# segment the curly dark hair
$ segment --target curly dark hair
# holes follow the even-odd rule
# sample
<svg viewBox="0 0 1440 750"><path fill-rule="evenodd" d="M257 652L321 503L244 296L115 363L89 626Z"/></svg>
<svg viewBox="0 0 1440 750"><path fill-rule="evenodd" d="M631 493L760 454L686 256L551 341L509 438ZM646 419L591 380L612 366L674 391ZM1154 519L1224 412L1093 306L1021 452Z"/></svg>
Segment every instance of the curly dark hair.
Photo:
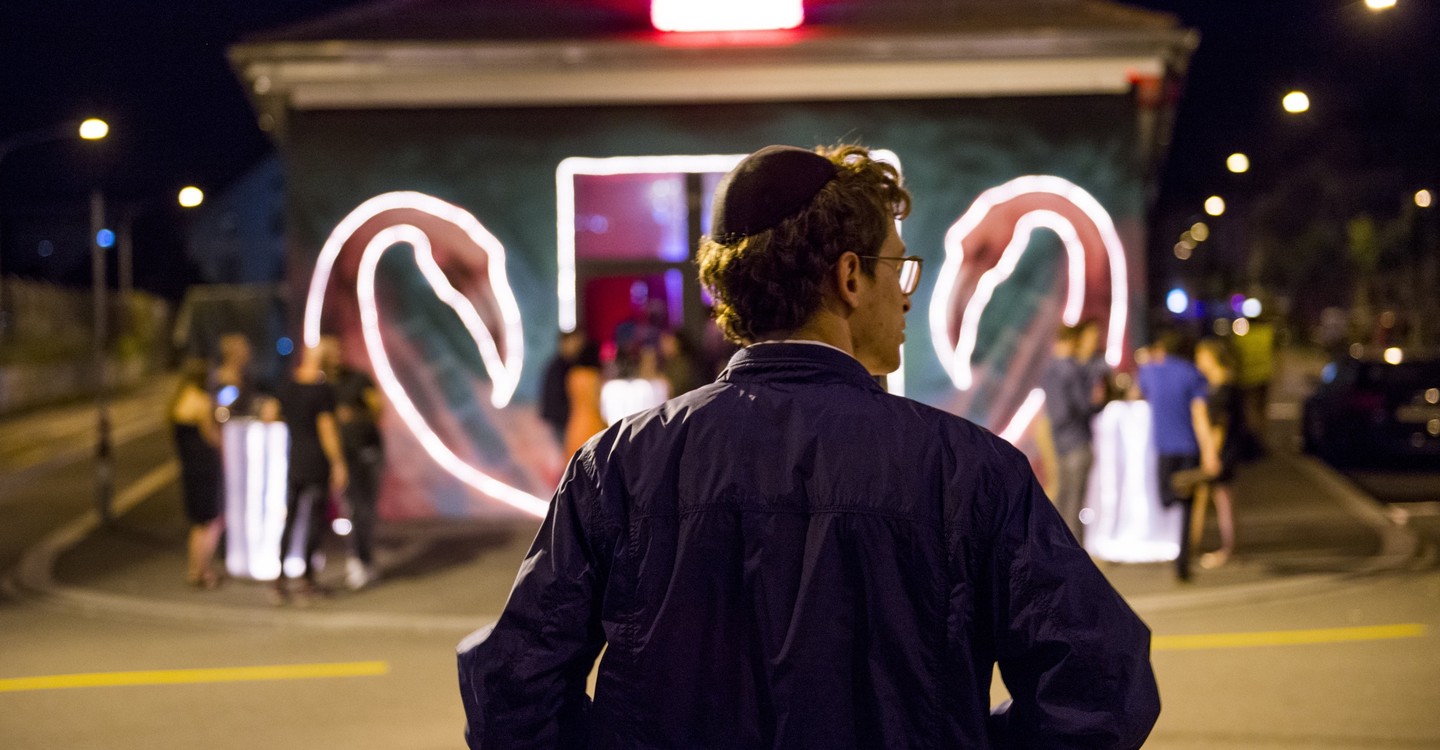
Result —
<svg viewBox="0 0 1440 750"><path fill-rule="evenodd" d="M887 236L888 222L908 216L911 200L895 167L872 159L868 148L855 144L814 149L837 165L837 173L801 211L767 230L725 244L703 236L698 253L700 283L713 295L716 322L728 340L743 345L800 328L820 308L826 272L846 251L875 256ZM872 276L877 260L861 259L861 269Z"/></svg>

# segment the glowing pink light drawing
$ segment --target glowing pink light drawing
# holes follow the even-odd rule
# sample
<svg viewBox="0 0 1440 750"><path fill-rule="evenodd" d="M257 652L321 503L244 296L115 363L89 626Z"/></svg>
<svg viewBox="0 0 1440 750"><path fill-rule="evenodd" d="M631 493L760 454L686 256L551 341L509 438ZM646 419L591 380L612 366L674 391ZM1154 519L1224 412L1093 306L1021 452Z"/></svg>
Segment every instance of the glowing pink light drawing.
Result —
<svg viewBox="0 0 1440 750"><path fill-rule="evenodd" d="M1089 193L1063 178L1043 175L1023 176L983 192L947 232L945 239L946 255L929 308L932 341L939 360L957 390L968 390L974 385L973 360L980 322L997 288L1014 272L1036 229L1050 229L1060 238L1065 253L1066 295L1061 318L1068 325L1079 324L1088 308L1105 307L1100 318L1105 335L1104 359L1114 368L1123 360L1128 310L1127 266L1124 249L1109 215ZM1005 436L1019 439L1043 404L1043 391L1031 391L1013 415L1005 421ZM1087 294L1105 290L1104 279L1108 280L1108 305L1087 299Z"/></svg>
<svg viewBox="0 0 1440 750"><path fill-rule="evenodd" d="M431 458L452 475L489 497L533 515L544 516L548 502L500 481L473 466L454 453L430 427L393 371L380 332L380 315L375 297L375 275L381 255L393 245L404 243L412 246L417 267L438 297L454 310L476 345L491 381L491 403L498 409L507 405L517 386L523 361L523 336L519 308L506 278L503 245L467 211L434 197L415 192L393 192L374 197L358 206L337 225L323 246L310 283L304 315L303 338L307 347L319 344L325 295L329 280L344 247L370 235L358 260L355 291L362 331L377 383L400 417ZM435 256L436 238L442 239L447 253L479 253L486 269L487 292L478 309L472 300L453 286Z"/></svg>

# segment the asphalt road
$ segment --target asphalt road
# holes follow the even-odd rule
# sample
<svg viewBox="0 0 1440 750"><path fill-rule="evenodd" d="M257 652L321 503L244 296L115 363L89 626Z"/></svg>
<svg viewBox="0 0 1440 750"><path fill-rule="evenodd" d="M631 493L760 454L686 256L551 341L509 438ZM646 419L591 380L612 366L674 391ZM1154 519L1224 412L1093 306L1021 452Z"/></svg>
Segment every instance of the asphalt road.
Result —
<svg viewBox="0 0 1440 750"><path fill-rule="evenodd" d="M78 610L26 597L0 599L0 748L247 748L460 748L462 719L453 667L453 647L466 629L418 633L321 628L282 624L243 625L161 620ZM1440 683L1440 572L1433 552L1440 543L1440 517L1418 516L1407 520L1429 546L1409 569L1334 581L1326 585L1263 597L1198 599L1196 605L1143 613L1156 635L1154 661L1161 683L1164 711L1147 748L1440 748L1440 712L1435 708L1434 686ZM89 458L51 462L0 497L0 558L7 568L44 533L89 509ZM170 457L164 433L154 432L121 446L121 486ZM114 686L58 686L28 678L122 672ZM515 560L496 558L496 577L513 575ZM243 668L285 665L292 671L258 675ZM178 674L191 683L153 684ZM199 674L163 670L219 670Z"/></svg>

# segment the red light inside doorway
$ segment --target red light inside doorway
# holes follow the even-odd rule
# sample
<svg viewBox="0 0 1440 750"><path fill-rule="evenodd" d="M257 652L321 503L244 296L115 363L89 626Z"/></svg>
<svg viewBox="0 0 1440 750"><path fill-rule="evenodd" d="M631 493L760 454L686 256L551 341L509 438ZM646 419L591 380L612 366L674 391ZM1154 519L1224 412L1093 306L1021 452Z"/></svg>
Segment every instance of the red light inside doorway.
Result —
<svg viewBox="0 0 1440 750"><path fill-rule="evenodd" d="M651 23L657 30L671 32L778 30L797 28L804 20L803 0L651 0Z"/></svg>

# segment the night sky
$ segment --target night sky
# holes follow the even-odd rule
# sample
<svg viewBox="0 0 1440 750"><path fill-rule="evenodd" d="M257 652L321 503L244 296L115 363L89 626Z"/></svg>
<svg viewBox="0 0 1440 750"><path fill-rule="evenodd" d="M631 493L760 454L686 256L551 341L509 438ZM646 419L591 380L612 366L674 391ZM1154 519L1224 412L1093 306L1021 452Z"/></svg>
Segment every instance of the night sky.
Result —
<svg viewBox="0 0 1440 750"><path fill-rule="evenodd" d="M0 139L94 114L110 121L112 137L98 145L74 141L27 148L0 161L0 212L83 209L84 195L98 179L112 200L142 207L142 230L153 233L156 250L138 261L137 283L174 296L186 280L178 250L180 217L172 205L178 188L195 183L214 195L272 150L224 57L227 46L245 36L355 4L354 0L208 0L199 2L8 0L0 8ZM1356 206L1384 214L1419 187L1437 187L1440 116L1440 4L1429 0L1399 0L1397 8L1376 15L1359 0L1131 0L1130 4L1174 13L1202 35L1183 93L1157 206L1157 238L1213 191L1270 189L1309 162L1354 178ZM1291 87L1305 89L1313 99L1310 113L1297 117L1284 114L1279 98ZM8 246L0 271L45 275L19 255L31 249ZM1234 150L1250 154L1253 170L1243 178L1225 173L1224 158ZM56 273L62 283L85 283L83 272ZM96 149L102 152L99 175L94 166Z"/></svg>

